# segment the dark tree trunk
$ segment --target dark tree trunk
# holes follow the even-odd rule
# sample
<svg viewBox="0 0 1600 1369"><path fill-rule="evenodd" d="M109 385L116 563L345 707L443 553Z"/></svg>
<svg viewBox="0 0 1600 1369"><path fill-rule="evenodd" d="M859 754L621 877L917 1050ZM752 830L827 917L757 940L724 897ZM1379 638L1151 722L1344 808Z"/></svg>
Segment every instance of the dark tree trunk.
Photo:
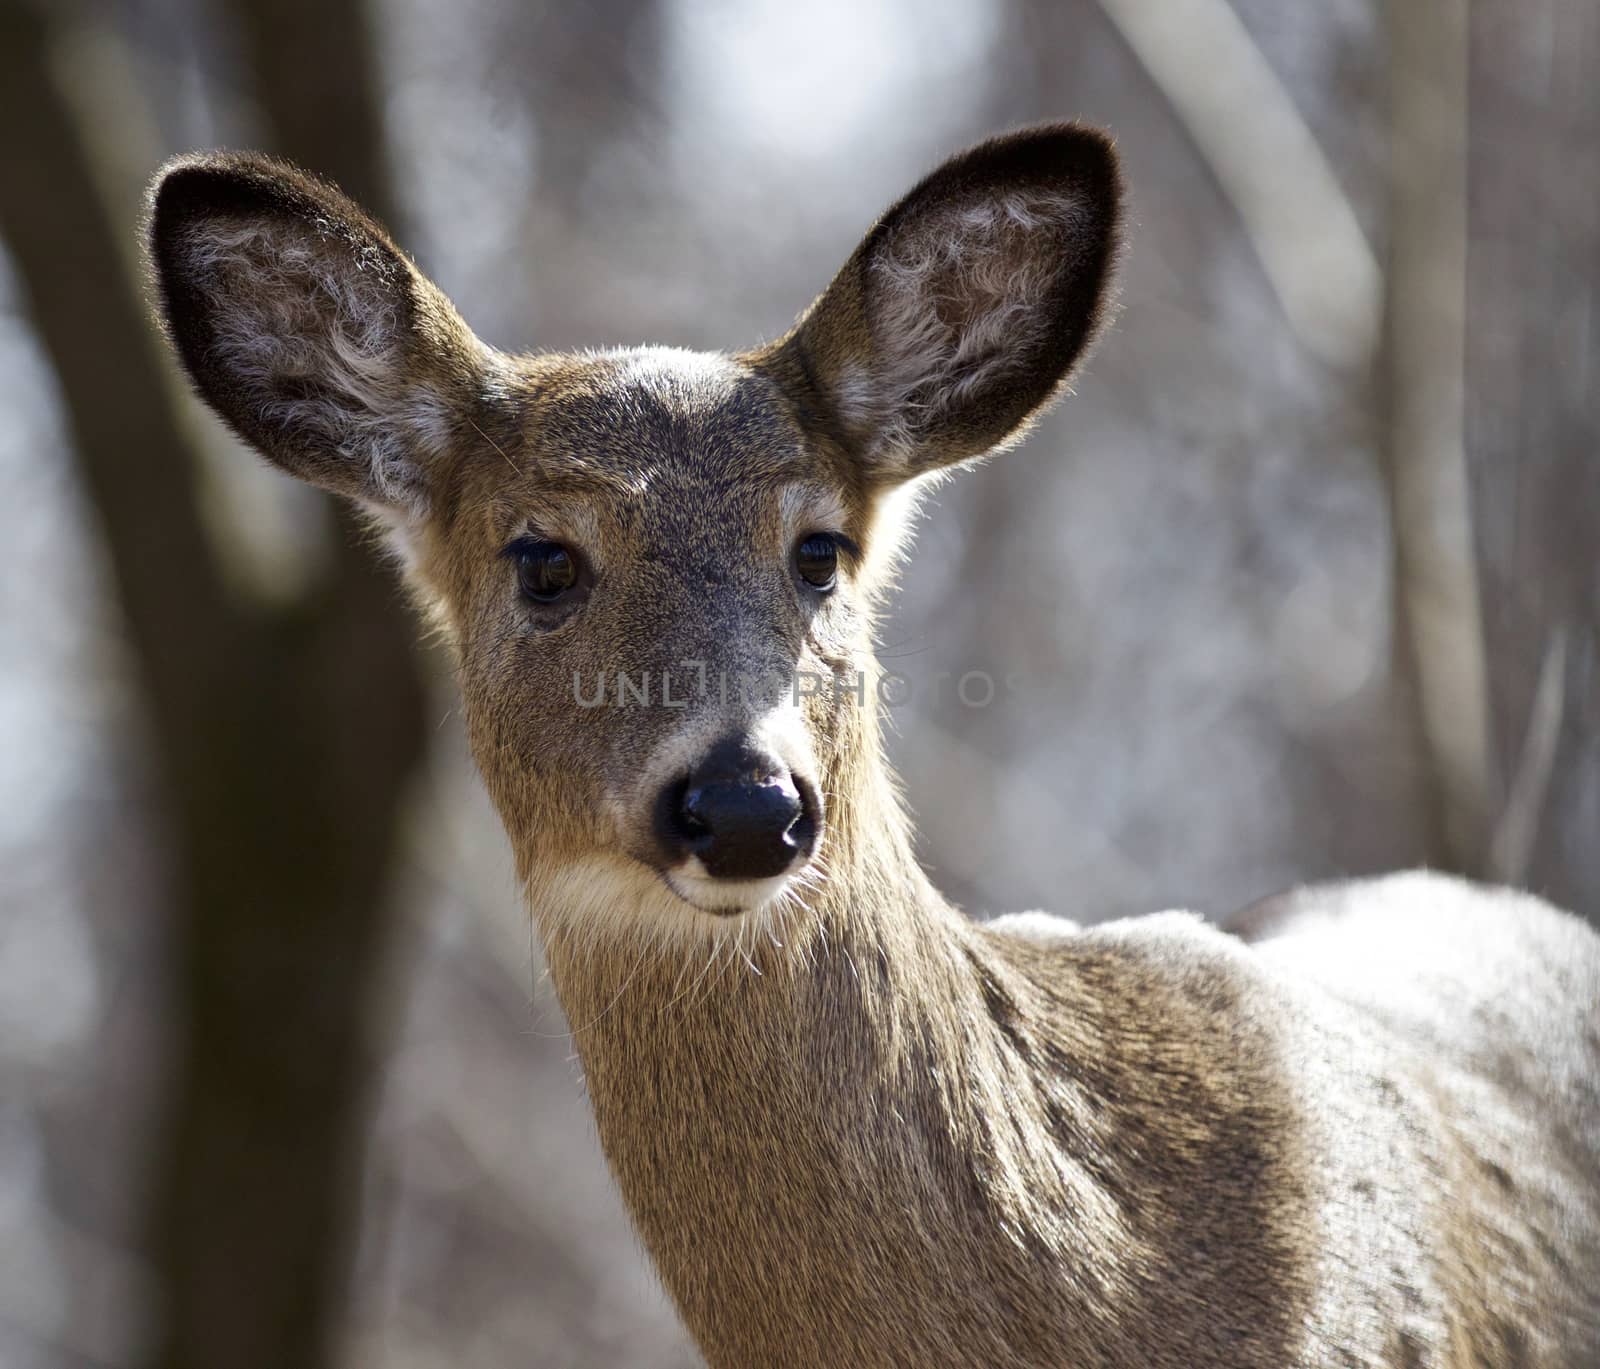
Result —
<svg viewBox="0 0 1600 1369"><path fill-rule="evenodd" d="M101 521L152 728L170 812L174 1062L161 1122L149 1210L149 1247L159 1279L155 1363L179 1369L280 1369L326 1363L346 1270L367 1077L372 986L384 943L386 887L402 804L423 749L422 694L404 610L388 576L363 552L344 552L338 574L299 603L276 609L242 599L222 578L202 526L192 468L147 314L121 263L132 224L115 222L97 192L84 133L48 75L48 30L31 9L0 6L0 221L61 384L84 483ZM368 199L381 201L375 118L359 113L370 96L355 6L320 6L325 32L340 30L345 47L328 54L312 32L297 39L295 64L273 49L261 62L265 103L299 139L310 133L291 118L299 101L345 141L333 172Z"/></svg>

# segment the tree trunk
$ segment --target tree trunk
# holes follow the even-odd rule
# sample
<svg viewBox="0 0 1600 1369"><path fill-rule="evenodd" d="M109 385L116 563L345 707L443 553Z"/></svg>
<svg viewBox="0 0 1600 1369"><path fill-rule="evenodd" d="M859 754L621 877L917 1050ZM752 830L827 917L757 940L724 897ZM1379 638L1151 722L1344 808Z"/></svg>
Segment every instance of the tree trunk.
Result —
<svg viewBox="0 0 1600 1369"><path fill-rule="evenodd" d="M1485 657L1463 429L1466 282L1468 94L1467 73L1467 0L1408 0L1387 7L1390 108L1389 267L1385 314L1389 424L1387 462L1396 553L1396 619L1402 630L1403 653L1413 670L1432 812L1430 862L1471 877L1487 875L1491 782Z"/></svg>
<svg viewBox="0 0 1600 1369"><path fill-rule="evenodd" d="M50 31L25 5L0 7L0 220L63 391L83 480L101 521L164 777L171 829L171 921L175 1057L161 1121L148 1221L150 1252L159 1278L155 1362L176 1369L270 1369L325 1364L346 1268L366 1081L372 987L384 940L386 886L402 803L423 748L422 696L405 613L388 578L364 552L345 555L340 573L306 599L280 609L245 601L221 577L200 519L192 468L147 314L123 269L118 237L136 228L114 220L96 189L84 132L48 74ZM298 98L327 114L319 79L316 44L300 51ZM365 93L354 46L336 54L340 80ZM374 120L340 130L376 143Z"/></svg>
<svg viewBox="0 0 1600 1369"><path fill-rule="evenodd" d="M1489 660L1493 745L1504 781L1494 853L1496 874L1536 889L1600 922L1600 277L1600 181L1592 170L1600 139L1600 11L1585 0L1484 0L1472 7L1471 70L1473 119L1468 274L1467 429Z"/></svg>

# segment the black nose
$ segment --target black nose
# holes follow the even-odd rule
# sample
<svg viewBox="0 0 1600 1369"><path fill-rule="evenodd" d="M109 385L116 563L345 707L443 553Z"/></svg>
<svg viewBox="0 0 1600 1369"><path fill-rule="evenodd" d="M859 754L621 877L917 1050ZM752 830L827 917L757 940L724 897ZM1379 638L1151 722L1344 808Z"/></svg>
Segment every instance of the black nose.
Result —
<svg viewBox="0 0 1600 1369"><path fill-rule="evenodd" d="M778 758L734 738L715 745L686 776L666 788L657 809L658 832L674 861L694 854L713 878L736 880L763 879L783 874L813 850L817 830L815 793L807 782L797 779Z"/></svg>

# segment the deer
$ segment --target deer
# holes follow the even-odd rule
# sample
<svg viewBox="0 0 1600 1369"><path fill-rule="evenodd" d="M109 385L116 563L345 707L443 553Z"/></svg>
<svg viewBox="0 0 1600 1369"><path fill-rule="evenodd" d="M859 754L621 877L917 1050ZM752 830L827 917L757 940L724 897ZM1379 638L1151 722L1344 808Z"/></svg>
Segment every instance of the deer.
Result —
<svg viewBox="0 0 1600 1369"><path fill-rule="evenodd" d="M873 633L930 486L1015 444L1076 375L1112 311L1125 197L1114 143L1098 129L1060 122L1001 134L943 162L886 211L791 331L742 353L655 347L513 356L484 343L382 228L328 182L259 153L199 152L164 165L149 192L146 244L159 320L199 395L265 460L364 509L453 656L469 747L508 836L611 1172L665 1290L709 1365L1260 1367L1600 1364L1600 934L1533 895L1420 870L1301 888L1249 908L1231 931L1182 909L1086 925L1036 912L973 921L939 894L914 853L912 827L883 753Z"/></svg>

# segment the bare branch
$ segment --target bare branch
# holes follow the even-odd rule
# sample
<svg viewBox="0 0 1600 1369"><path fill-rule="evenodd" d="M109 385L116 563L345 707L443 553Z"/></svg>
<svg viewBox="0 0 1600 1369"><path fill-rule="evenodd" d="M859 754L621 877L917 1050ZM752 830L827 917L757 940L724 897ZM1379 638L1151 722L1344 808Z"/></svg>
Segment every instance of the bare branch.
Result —
<svg viewBox="0 0 1600 1369"><path fill-rule="evenodd" d="M1396 546L1398 602L1415 669L1422 731L1430 752L1444 856L1458 872L1485 874L1491 788L1486 667L1463 433L1466 294L1467 9L1465 0L1421 0L1388 7L1393 135L1391 166L1391 287L1387 301L1390 414L1388 464Z"/></svg>
<svg viewBox="0 0 1600 1369"><path fill-rule="evenodd" d="M1313 353L1332 365L1359 368L1374 355L1383 290L1381 272L1354 212L1326 158L1288 94L1226 0L1101 0L1102 7L1176 110L1240 216L1270 282L1299 338Z"/></svg>

